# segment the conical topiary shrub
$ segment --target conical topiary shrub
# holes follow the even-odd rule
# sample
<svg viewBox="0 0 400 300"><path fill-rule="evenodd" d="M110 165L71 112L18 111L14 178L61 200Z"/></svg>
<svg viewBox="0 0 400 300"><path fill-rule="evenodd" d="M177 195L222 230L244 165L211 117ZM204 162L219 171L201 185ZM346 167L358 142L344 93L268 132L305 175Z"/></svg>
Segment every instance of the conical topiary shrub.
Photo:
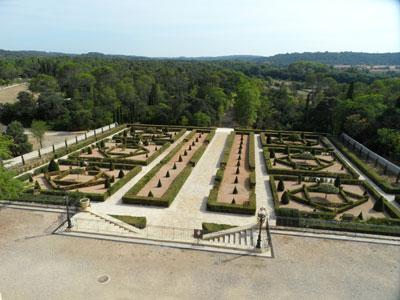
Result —
<svg viewBox="0 0 400 300"><path fill-rule="evenodd" d="M197 137L195 141L197 143L199 140Z"/></svg>
<svg viewBox="0 0 400 300"><path fill-rule="evenodd" d="M270 151L270 158L275 158L276 157L275 152L273 149Z"/></svg>
<svg viewBox="0 0 400 300"><path fill-rule="evenodd" d="M165 177L168 178L170 177L170 174L168 170Z"/></svg>
<svg viewBox="0 0 400 300"><path fill-rule="evenodd" d="M178 161L181 162L183 161L182 156L180 154L179 157Z"/></svg>
<svg viewBox="0 0 400 300"><path fill-rule="evenodd" d="M151 190L150 190L148 194L148 197L154 197L154 196Z"/></svg>
<svg viewBox="0 0 400 300"><path fill-rule="evenodd" d="M187 156L187 152L188 151L184 150L184 156Z"/></svg>
<svg viewBox="0 0 400 300"><path fill-rule="evenodd" d="M236 175L234 182L236 184L239 182L238 177Z"/></svg>
<svg viewBox="0 0 400 300"><path fill-rule="evenodd" d="M241 155L239 155L237 160L241 161L239 160L241 160Z"/></svg>
<svg viewBox="0 0 400 300"><path fill-rule="evenodd" d="M335 187L339 188L341 185L341 179L338 175L335 179L334 183Z"/></svg>
<svg viewBox="0 0 400 300"><path fill-rule="evenodd" d="M357 218L360 220L363 220L363 215L361 211Z"/></svg>
<svg viewBox="0 0 400 300"><path fill-rule="evenodd" d="M124 174L123 170L120 170L118 176L118 178L121 178L119 179L123 178L125 174Z"/></svg>
<svg viewBox="0 0 400 300"><path fill-rule="evenodd" d="M239 167L237 167L236 172L236 174L240 174L240 171Z"/></svg>
<svg viewBox="0 0 400 300"><path fill-rule="evenodd" d="M236 166L239 167L240 167L240 161L237 161L237 162Z"/></svg>
<svg viewBox="0 0 400 300"><path fill-rule="evenodd" d="M193 141L192 144L192 146L195 146L195 141Z"/></svg>
<svg viewBox="0 0 400 300"><path fill-rule="evenodd" d="M41 189L40 186L39 182L36 180L35 182L34 189L36 190L40 190Z"/></svg>
<svg viewBox="0 0 400 300"><path fill-rule="evenodd" d="M190 144L188 150L191 151L192 150L192 146Z"/></svg>
<svg viewBox="0 0 400 300"><path fill-rule="evenodd" d="M279 180L277 188L277 191L281 192L284 191L285 188L284 183L282 180Z"/></svg>
<svg viewBox="0 0 400 300"><path fill-rule="evenodd" d="M48 172L53 172L61 170L59 168L59 167L58 163L53 159L52 159L49 164L48 167Z"/></svg>
<svg viewBox="0 0 400 300"><path fill-rule="evenodd" d="M177 167L176 163L174 163L173 168L175 171L177 168Z"/></svg>
<svg viewBox="0 0 400 300"><path fill-rule="evenodd" d="M289 195L287 191L285 191L282 195L281 199L281 203L285 205L288 204L289 204Z"/></svg>
<svg viewBox="0 0 400 300"><path fill-rule="evenodd" d="M236 204L235 198L233 198L231 204Z"/></svg>
<svg viewBox="0 0 400 300"><path fill-rule="evenodd" d="M110 182L109 178L106 178L104 186L106 189L110 188Z"/></svg>
<svg viewBox="0 0 400 300"><path fill-rule="evenodd" d="M233 193L234 194L238 194L238 191L236 186L234 186Z"/></svg>
<svg viewBox="0 0 400 300"><path fill-rule="evenodd" d="M147 151L145 157L148 158L148 154Z"/></svg>
<svg viewBox="0 0 400 300"><path fill-rule="evenodd" d="M159 150L158 149L157 145L155 148L155 151Z"/></svg>
<svg viewBox="0 0 400 300"><path fill-rule="evenodd" d="M161 180L159 179L157 186L159 188L163 187L162 186Z"/></svg>
<svg viewBox="0 0 400 300"><path fill-rule="evenodd" d="M374 210L378 212L383 212L384 210L384 204L383 197L378 198L375 202L375 203L373 207Z"/></svg>

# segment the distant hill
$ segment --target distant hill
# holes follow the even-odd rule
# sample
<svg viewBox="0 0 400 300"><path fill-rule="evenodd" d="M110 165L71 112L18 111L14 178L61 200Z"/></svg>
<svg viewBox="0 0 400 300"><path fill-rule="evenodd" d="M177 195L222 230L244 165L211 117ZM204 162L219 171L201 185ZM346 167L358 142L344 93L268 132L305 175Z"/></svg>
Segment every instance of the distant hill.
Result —
<svg viewBox="0 0 400 300"><path fill-rule="evenodd" d="M287 65L299 61L310 61L317 62L325 64L334 65L365 65L363 64L372 65L400 65L400 52L394 53L374 53L352 52L306 52L304 53L298 53L278 54L267 58L267 62L268 61L274 64Z"/></svg>
<svg viewBox="0 0 400 300"><path fill-rule="evenodd" d="M288 65L300 61L309 61L332 65L400 65L400 52L394 53L375 53L353 52L313 52L295 53L279 54L271 56L241 55L235 55L208 57L151 57L128 55L110 55L94 52L83 54L70 54L54 52L34 51L9 51L0 49L0 57L12 58L13 57L53 57L60 56L83 57L106 58L120 58L132 60L179 60L202 61L238 61L260 63L269 63L279 65Z"/></svg>

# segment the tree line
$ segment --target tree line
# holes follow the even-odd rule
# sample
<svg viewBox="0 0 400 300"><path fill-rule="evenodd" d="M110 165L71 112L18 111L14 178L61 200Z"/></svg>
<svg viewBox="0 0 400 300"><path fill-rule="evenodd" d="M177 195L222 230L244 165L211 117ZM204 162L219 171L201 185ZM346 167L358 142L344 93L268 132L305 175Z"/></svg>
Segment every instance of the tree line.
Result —
<svg viewBox="0 0 400 300"><path fill-rule="evenodd" d="M105 125L114 121L206 126L240 126L252 128L317 131L338 134L344 131L361 142L394 160L400 161L399 137L400 111L400 78L392 74L376 74L354 69L338 70L323 64L307 62L297 62L284 67L262 63L231 61L134 60L112 57L70 57L66 56L44 57L0 58L0 81L7 82L19 77L28 79L30 92L19 93L17 103L0 105L0 121L6 125L18 120L24 127L30 127L33 121L44 121L53 130L85 130Z"/></svg>

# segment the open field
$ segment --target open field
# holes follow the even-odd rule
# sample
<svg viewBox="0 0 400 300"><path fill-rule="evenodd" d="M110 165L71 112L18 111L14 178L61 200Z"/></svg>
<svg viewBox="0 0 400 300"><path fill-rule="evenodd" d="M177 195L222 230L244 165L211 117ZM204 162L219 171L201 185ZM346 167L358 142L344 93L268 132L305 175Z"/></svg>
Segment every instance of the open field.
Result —
<svg viewBox="0 0 400 300"><path fill-rule="evenodd" d="M0 86L0 104L5 103L12 103L16 102L18 94L23 91L27 91L28 89L28 84L26 83L23 83L19 84L15 84L8 86Z"/></svg>
<svg viewBox="0 0 400 300"><path fill-rule="evenodd" d="M400 248L395 246L336 241L275 235L272 236L275 258L268 259L167 248L52 235L51 233L65 217L58 214L9 209L4 208L0 210L0 233L2 237L0 245L0 257L2 264L0 271L0 289L3 299L155 299L327 299L400 299ZM98 283L98 278L103 275L109 275L110 281L105 284Z"/></svg>

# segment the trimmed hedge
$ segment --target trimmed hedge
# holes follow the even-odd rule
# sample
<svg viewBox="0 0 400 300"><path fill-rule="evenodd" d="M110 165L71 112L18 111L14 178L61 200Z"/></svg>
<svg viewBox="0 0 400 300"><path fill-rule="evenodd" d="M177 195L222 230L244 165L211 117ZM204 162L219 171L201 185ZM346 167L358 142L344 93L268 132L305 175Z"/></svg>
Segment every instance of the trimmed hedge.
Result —
<svg viewBox="0 0 400 300"><path fill-rule="evenodd" d="M196 152L192 157L190 160L190 163L194 168L195 166L201 158L206 149L208 145L211 141L215 134L215 129L208 134L205 140L205 143L207 144L203 144Z"/></svg>
<svg viewBox="0 0 400 300"><path fill-rule="evenodd" d="M110 216L128 224L135 227L140 229L144 229L145 228L147 224L147 220L146 217L140 217L125 215L110 215Z"/></svg>
<svg viewBox="0 0 400 300"><path fill-rule="evenodd" d="M140 166L136 166L130 171L122 178L115 183L109 188L107 192L110 197L112 195L117 191L129 181L133 178L140 172L142 168Z"/></svg>
<svg viewBox="0 0 400 300"><path fill-rule="evenodd" d="M372 180L375 184L381 188L384 192L394 194L400 193L400 188L393 187L390 183L384 180L376 171L376 170L368 165L363 161L355 154L334 137L330 137L329 140L353 163Z"/></svg>
<svg viewBox="0 0 400 300"><path fill-rule="evenodd" d="M115 134L115 133L124 129L127 125L121 125L106 131L103 133L97 133L95 138L94 136L90 137L86 140L80 141L77 144L69 145L67 149L65 147L55 150L55 154L52 152L43 154L41 159L38 159L27 160L25 166L18 166L15 168L10 168L10 170L14 170L18 174L28 171L35 167L48 163L51 159L60 157L65 155L69 153L77 151L95 142L106 138L111 135ZM39 164L37 161L39 160Z"/></svg>
<svg viewBox="0 0 400 300"><path fill-rule="evenodd" d="M168 207L173 201L183 185L191 173L193 169L193 165L189 162L185 167L178 175L161 198L142 196L138 196L137 194L155 175L166 163L170 161L175 154L179 152L184 144L192 138L196 134L196 130L194 130L180 143L156 166L141 179L129 192L122 197L123 203L130 204L138 204L156 206ZM194 156L199 152L200 157L203 152L204 152L207 145L203 145L198 148Z"/></svg>
<svg viewBox="0 0 400 300"><path fill-rule="evenodd" d="M206 223L202 223L202 225L203 233L206 234L212 233L220 231L237 227L237 226L230 225L226 224L208 223L204 222Z"/></svg>
<svg viewBox="0 0 400 300"><path fill-rule="evenodd" d="M264 160L267 170L269 174L285 175L289 175L319 177L336 177L338 176L342 178L352 179L353 178L358 178L359 176L351 167L337 156L336 153L334 155L344 166L349 172L351 174L336 173L323 171L307 170L284 169L278 168L273 167L271 161L269 150L270 149L264 146L263 152Z"/></svg>
<svg viewBox="0 0 400 300"><path fill-rule="evenodd" d="M232 147L236 133L233 131L228 135L224 148L222 157L220 161L220 168L224 169L228 161L230 153L231 153Z"/></svg>
<svg viewBox="0 0 400 300"><path fill-rule="evenodd" d="M254 133L250 133L249 138L249 167L251 171L255 170L255 144Z"/></svg>
<svg viewBox="0 0 400 300"><path fill-rule="evenodd" d="M21 202L38 203L42 204L59 205L65 205L65 201L64 196L56 195L52 195L40 194L36 195L29 193L22 193L22 194L17 197L18 198L10 199L12 201ZM74 204L74 201L71 201L70 204Z"/></svg>

